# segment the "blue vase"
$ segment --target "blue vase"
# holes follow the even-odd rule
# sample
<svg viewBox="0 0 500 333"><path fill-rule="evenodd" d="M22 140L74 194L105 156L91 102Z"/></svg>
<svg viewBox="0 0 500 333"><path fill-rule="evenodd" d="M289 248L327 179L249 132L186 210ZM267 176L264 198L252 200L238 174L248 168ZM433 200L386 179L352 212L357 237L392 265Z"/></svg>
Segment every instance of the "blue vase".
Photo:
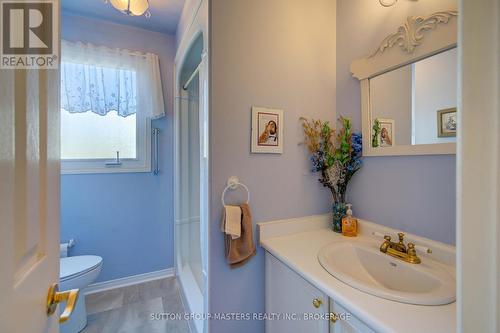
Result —
<svg viewBox="0 0 500 333"><path fill-rule="evenodd" d="M346 215L347 208L346 203L340 202L334 202L332 206L333 220L333 231L338 233L342 233L342 220Z"/></svg>

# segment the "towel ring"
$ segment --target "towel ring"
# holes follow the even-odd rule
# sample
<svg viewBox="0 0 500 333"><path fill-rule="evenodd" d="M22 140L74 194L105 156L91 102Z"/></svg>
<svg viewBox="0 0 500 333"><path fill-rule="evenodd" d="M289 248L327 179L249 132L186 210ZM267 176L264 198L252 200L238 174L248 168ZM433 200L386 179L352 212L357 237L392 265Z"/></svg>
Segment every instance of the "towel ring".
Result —
<svg viewBox="0 0 500 333"><path fill-rule="evenodd" d="M226 206L224 198L227 190L230 189L234 190L235 189L239 186L243 187L247 192L247 197L246 204L248 204L250 199L250 192L248 188L245 184L241 183L240 183L238 178L234 176L230 177L229 177L227 181L227 185L223 191L221 197L221 199L223 206Z"/></svg>

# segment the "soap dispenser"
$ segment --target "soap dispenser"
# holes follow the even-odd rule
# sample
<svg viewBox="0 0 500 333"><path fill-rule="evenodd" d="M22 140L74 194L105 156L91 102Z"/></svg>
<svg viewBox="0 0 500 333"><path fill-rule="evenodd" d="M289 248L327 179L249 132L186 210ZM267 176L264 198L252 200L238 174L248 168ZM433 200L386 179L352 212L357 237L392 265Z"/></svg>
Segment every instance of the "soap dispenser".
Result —
<svg viewBox="0 0 500 333"><path fill-rule="evenodd" d="M357 219L353 218L352 213L353 215L352 208L352 204L347 204L347 210L346 212L347 216L345 216L342 220L342 233L344 236L353 237L357 236Z"/></svg>

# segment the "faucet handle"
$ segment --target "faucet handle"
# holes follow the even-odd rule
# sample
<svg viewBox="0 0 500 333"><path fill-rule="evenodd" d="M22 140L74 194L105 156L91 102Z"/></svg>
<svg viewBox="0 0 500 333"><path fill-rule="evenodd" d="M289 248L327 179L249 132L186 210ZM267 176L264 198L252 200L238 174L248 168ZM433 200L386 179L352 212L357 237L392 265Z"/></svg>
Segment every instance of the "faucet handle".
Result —
<svg viewBox="0 0 500 333"><path fill-rule="evenodd" d="M401 232L398 233L399 241L401 243L403 243L405 234Z"/></svg>
<svg viewBox="0 0 500 333"><path fill-rule="evenodd" d="M385 235L384 238L386 241L391 241L391 236L387 235Z"/></svg>
<svg viewBox="0 0 500 333"><path fill-rule="evenodd" d="M415 248L415 244L410 242L409 242L407 246L407 254L411 257L417 257L417 254Z"/></svg>
<svg viewBox="0 0 500 333"><path fill-rule="evenodd" d="M421 260L417 255L415 248L415 244L410 242L408 244L408 248L407 252L408 256L408 262L415 264L417 264L421 263Z"/></svg>
<svg viewBox="0 0 500 333"><path fill-rule="evenodd" d="M432 253L432 249L430 248L419 245L416 245L414 246L416 250L421 251L423 253L433 254Z"/></svg>

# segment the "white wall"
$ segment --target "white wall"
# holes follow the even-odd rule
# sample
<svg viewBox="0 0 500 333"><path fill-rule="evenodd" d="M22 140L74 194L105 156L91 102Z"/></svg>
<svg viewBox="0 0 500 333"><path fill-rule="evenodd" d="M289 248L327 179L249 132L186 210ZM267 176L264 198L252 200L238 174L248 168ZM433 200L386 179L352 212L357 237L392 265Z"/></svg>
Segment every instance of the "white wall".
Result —
<svg viewBox="0 0 500 333"><path fill-rule="evenodd" d="M463 126L458 138L458 190L457 275L457 331L461 333L478 332L500 332L500 172L500 93L500 3L496 0L485 0L480 2L469 0L460 0L461 8L464 14L461 18L459 62L461 70L459 77L461 97L459 120Z"/></svg>
<svg viewBox="0 0 500 333"><path fill-rule="evenodd" d="M414 106L415 144L441 143L448 142L456 142L456 138L452 137L447 137L439 138L437 135L437 111L440 110L457 106L457 48L450 50L418 62L414 64L414 94L415 102Z"/></svg>
<svg viewBox="0 0 500 333"><path fill-rule="evenodd" d="M412 75L411 66L405 66L374 78L370 79L370 97L372 120L379 118L386 118L394 120L395 134L395 144L400 145L411 145L412 117Z"/></svg>

